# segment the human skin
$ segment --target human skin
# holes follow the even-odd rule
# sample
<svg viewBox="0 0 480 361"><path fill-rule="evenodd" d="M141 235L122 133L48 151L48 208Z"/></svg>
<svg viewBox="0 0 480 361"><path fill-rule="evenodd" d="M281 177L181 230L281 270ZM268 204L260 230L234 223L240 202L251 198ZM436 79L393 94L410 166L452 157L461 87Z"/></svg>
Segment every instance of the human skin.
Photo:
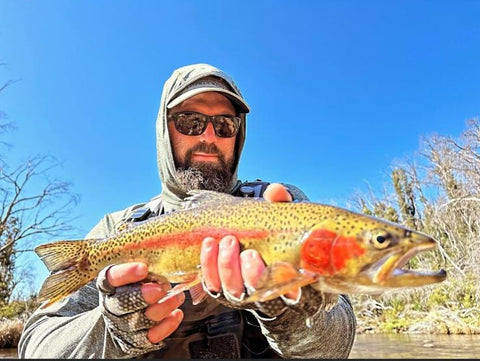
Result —
<svg viewBox="0 0 480 361"><path fill-rule="evenodd" d="M245 291L245 287L255 287L265 265L259 253L254 250L245 250L240 253L238 240L233 236L225 236L219 242L211 237L204 238L201 249L200 260L203 279L208 290L214 292L225 290L237 298ZM159 322L148 330L147 336L150 342L157 343L166 338L177 329L183 319L183 311L178 308L184 301L186 296L182 293L161 303L157 303L172 286L168 284L152 283L146 283L141 286L142 295L148 305L145 311L146 318ZM235 141L236 137L228 138L216 137L213 126L210 122L204 133L198 136L187 136L176 131L173 122L167 122L175 160L183 161L188 150L200 142L215 144L227 161L234 157ZM209 115L236 115L235 109L230 100L220 93L212 92L207 92L193 96L170 110L170 114L185 111L194 111ZM107 272L107 280L114 288L144 280L148 274L148 266L144 263L136 262L113 265ZM285 187L278 183L272 183L266 189L263 196L266 201L292 201L292 197ZM210 162L220 164L218 154L199 153L192 153L192 163L199 162ZM287 297L295 299L299 291L288 292Z"/></svg>
<svg viewBox="0 0 480 361"><path fill-rule="evenodd" d="M168 127L173 153L176 163L184 163L187 151L200 143L214 144L224 156L227 162L233 159L235 146L236 137L225 138L217 137L214 131L213 125L209 122L204 133L198 136L190 136L184 135L175 130L174 121L168 121ZM235 109L229 99L219 93L213 92L205 92L192 97L183 102L170 110L170 114L181 112L189 111L202 113L208 115L236 115ZM191 161L193 165L196 162L210 162L215 163L220 167L218 154L201 152L193 152Z"/></svg>

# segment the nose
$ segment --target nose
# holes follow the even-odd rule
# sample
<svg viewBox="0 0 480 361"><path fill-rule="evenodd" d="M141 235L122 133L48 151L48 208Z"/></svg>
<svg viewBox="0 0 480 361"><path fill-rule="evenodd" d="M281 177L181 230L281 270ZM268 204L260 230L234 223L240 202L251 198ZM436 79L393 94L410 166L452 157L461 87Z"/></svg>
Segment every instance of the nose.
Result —
<svg viewBox="0 0 480 361"><path fill-rule="evenodd" d="M214 125L210 122L208 122L207 127L205 131L201 136L203 141L204 141L207 143L212 143L216 141L216 135L213 126Z"/></svg>

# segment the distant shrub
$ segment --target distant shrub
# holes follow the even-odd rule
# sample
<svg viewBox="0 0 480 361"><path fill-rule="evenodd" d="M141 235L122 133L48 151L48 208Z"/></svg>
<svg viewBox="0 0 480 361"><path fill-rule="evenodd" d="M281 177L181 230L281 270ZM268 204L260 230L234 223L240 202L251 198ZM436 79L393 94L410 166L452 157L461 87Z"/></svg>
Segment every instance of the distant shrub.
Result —
<svg viewBox="0 0 480 361"><path fill-rule="evenodd" d="M23 329L24 321L20 318L12 320L13 319L2 319L0 322L0 348L8 348L17 347Z"/></svg>

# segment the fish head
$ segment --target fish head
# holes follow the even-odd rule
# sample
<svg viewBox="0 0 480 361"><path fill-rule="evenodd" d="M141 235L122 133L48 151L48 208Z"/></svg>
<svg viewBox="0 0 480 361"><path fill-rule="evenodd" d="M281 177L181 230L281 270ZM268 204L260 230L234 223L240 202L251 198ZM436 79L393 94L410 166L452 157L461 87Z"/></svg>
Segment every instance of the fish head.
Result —
<svg viewBox="0 0 480 361"><path fill-rule="evenodd" d="M391 289L422 286L443 281L446 277L446 271L419 271L403 268L410 259L419 253L435 249L437 245L437 241L429 235L409 229L400 225L365 215L355 214L348 214L350 220L345 227L345 215L339 218L342 222L331 220L315 225L305 237L301 247L301 268L306 271L317 275L317 284L315 288L330 292L347 293L379 294L386 290Z"/></svg>

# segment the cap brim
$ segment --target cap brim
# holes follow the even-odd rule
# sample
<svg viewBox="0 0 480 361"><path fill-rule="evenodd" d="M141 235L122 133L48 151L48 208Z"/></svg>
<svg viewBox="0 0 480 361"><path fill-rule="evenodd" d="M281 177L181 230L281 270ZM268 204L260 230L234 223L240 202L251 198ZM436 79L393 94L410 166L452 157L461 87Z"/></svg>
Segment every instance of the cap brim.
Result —
<svg viewBox="0 0 480 361"><path fill-rule="evenodd" d="M206 87L200 88L190 90L182 94L176 98L171 101L167 106L168 110L180 104L184 101L191 97L201 93L208 92L217 92L225 94L229 99L233 101L234 104L238 109L240 113L248 113L250 110L248 105L241 97L234 93L225 89L220 88L216 87Z"/></svg>

